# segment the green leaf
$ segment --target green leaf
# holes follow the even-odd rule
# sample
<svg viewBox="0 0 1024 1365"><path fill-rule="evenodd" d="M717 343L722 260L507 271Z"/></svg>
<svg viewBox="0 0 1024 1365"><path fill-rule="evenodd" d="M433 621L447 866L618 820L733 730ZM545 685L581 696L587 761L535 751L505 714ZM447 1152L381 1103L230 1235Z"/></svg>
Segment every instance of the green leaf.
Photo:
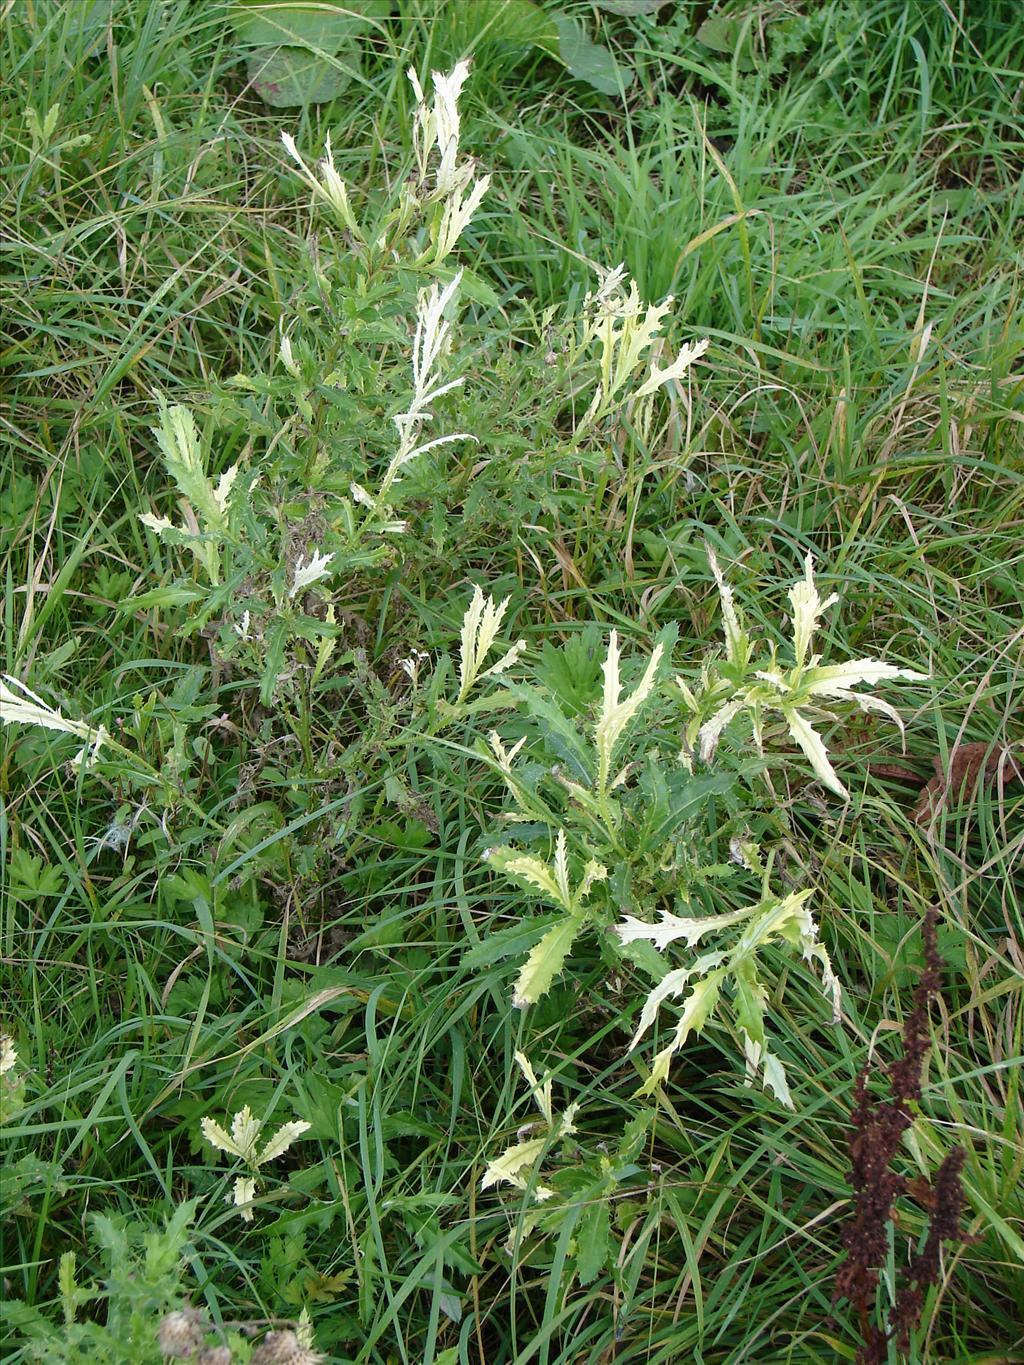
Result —
<svg viewBox="0 0 1024 1365"><path fill-rule="evenodd" d="M247 69L251 86L269 106L276 108L298 107L328 102L347 88L359 63L359 50L353 44L344 53L342 58L335 57L330 61L302 47L293 46L274 49L261 49L249 58Z"/></svg>
<svg viewBox="0 0 1024 1365"><path fill-rule="evenodd" d="M60 869L43 863L42 857L23 848L11 850L8 866L9 875L8 886L12 895L21 900L29 900L41 897L57 895L64 890L66 882Z"/></svg>
<svg viewBox="0 0 1024 1365"><path fill-rule="evenodd" d="M755 1056L759 1059L765 1046L765 1012L767 1005L767 994L757 975L757 965L755 959L747 958L736 963L733 974L734 986L733 1008L738 1026L746 1036Z"/></svg>
<svg viewBox="0 0 1024 1365"><path fill-rule="evenodd" d="M271 625L265 636L265 662L260 687L260 700L264 706L272 705L276 684L284 666L284 658L287 641L287 625L278 618Z"/></svg>
<svg viewBox="0 0 1024 1365"><path fill-rule="evenodd" d="M521 684L506 684L506 691L517 701L524 701L529 714L538 722L546 746L552 754L568 765L570 778L588 786L592 783L588 746L573 723L550 698L537 689Z"/></svg>
<svg viewBox="0 0 1024 1365"><path fill-rule="evenodd" d="M577 1271L581 1285L588 1285L606 1268L610 1246L610 1227L609 1208L607 1200L599 1198L585 1208L577 1226L576 1241L577 1246L576 1257Z"/></svg>
<svg viewBox="0 0 1024 1365"><path fill-rule="evenodd" d="M602 634L597 624L591 624L572 635L558 647L548 640L542 644L534 672L535 679L553 694L560 708L573 715L581 715L600 694L603 647Z"/></svg>
<svg viewBox="0 0 1024 1365"><path fill-rule="evenodd" d="M598 8L607 12L628 17L640 15L655 14L671 0L595 0Z"/></svg>
<svg viewBox="0 0 1024 1365"><path fill-rule="evenodd" d="M128 614L156 607L174 607L205 599L208 593L200 589L183 586L168 585L151 590L126 599L116 604L116 609L120 612Z"/></svg>
<svg viewBox="0 0 1024 1365"><path fill-rule="evenodd" d="M519 956L533 948L557 920L553 915L526 920L489 934L478 943L473 945L462 957L461 965L471 970L489 966L507 957Z"/></svg>
<svg viewBox="0 0 1024 1365"><path fill-rule="evenodd" d="M642 818L637 831L637 849L644 852L663 848L687 821L699 818L707 810L710 797L728 791L735 779L731 773L717 773L707 776L693 777L683 769L667 770L655 755L648 753L638 783L643 799L641 806Z"/></svg>
<svg viewBox="0 0 1024 1365"><path fill-rule="evenodd" d="M518 1009L535 1003L549 990L555 978L562 970L566 958L584 923L583 917L573 916L562 921L546 933L530 954L518 978L513 997L513 1003Z"/></svg>
<svg viewBox="0 0 1024 1365"><path fill-rule="evenodd" d="M739 70L746 71L753 70L755 65L751 41L751 29L749 17L741 15L717 14L709 17L699 27L696 36L698 42L713 51L720 52L735 60Z"/></svg>
<svg viewBox="0 0 1024 1365"><path fill-rule="evenodd" d="M572 76L587 83L602 93L615 96L631 84L634 75L622 71L609 49L602 45L593 43L577 21L564 14L554 14L553 20L559 38L559 56Z"/></svg>
<svg viewBox="0 0 1024 1365"><path fill-rule="evenodd" d="M348 46L354 36L371 24L378 24L389 16L392 9L391 0L293 0L236 0L228 16L240 43L257 47L305 46L323 53L334 54Z"/></svg>

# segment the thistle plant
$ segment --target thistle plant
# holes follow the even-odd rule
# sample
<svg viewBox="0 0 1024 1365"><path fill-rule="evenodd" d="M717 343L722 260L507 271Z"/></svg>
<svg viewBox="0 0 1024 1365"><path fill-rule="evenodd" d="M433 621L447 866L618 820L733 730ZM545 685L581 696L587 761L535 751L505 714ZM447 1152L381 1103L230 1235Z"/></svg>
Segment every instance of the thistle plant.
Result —
<svg viewBox="0 0 1024 1365"><path fill-rule="evenodd" d="M601 942L654 978L629 1047L635 1050L672 996L684 997L670 1040L659 1049L642 1091L649 1094L667 1081L672 1060L690 1037L700 1034L713 1018L728 1024L739 1041L748 1080L759 1076L782 1105L792 1105L785 1069L768 1041L769 975L777 952L797 953L819 970L834 1022L840 1018L840 987L810 907L811 889L779 891L773 884L774 851L763 852L749 833L750 801L731 773L711 765L718 743L742 710L751 713L757 755L763 755L765 712L779 710L817 773L832 791L847 796L806 713L822 699L853 702L900 720L892 705L851 690L860 683L925 675L869 659L826 667L810 648L822 614L836 599L819 597L809 557L803 578L789 592L793 615L793 665L785 668L772 650L761 668L731 591L712 555L711 566L721 596L726 642L725 662L705 665L696 690L677 673L673 683L688 705L687 742L681 755L666 753L663 725L670 702L659 690L659 673L667 666L674 633L662 632L632 689L623 689L618 636L611 631L601 672L601 687L587 735L548 692L534 685L498 678L508 698L526 717L527 732L510 745L493 731L486 751L512 797L502 821L519 831L521 846L503 842L484 851L487 864L556 914L537 921L539 931L513 989L513 1005L525 1009L551 990L585 928L610 929ZM759 893L723 913L707 889L742 875L759 880ZM708 850L711 837L732 834L733 863L718 865ZM673 969L663 956L680 944L691 951L708 940L714 944ZM707 800L720 797L715 829L706 825ZM691 746L698 741L707 772L696 772ZM568 668L562 664L548 676L564 678Z"/></svg>
<svg viewBox="0 0 1024 1365"><path fill-rule="evenodd" d="M10 1121L23 1107L25 1095L25 1078L18 1064L18 1055L12 1038L0 1032L0 1126Z"/></svg>
<svg viewBox="0 0 1024 1365"><path fill-rule="evenodd" d="M732 593L710 548L707 555L719 589L725 639L725 659L705 667L696 690L681 676L675 679L688 713L685 734L684 762L699 741L700 757L710 763L724 730L741 714L748 715L758 751L763 753L766 717L780 713L793 740L799 745L821 783L845 800L850 795L833 768L824 742L812 721L822 710L822 702L849 702L866 711L880 712L895 723L903 737L903 723L897 709L881 699L852 689L886 680L926 681L928 675L872 659L859 659L836 665L822 665L822 654L810 652L824 612L839 600L837 593L822 600L813 577L813 557L808 553L803 577L788 592L792 610L792 664L781 664L773 645L758 667L754 658L755 645L745 627Z"/></svg>
<svg viewBox="0 0 1024 1365"><path fill-rule="evenodd" d="M599 379L589 406L574 430L577 439L627 404L642 404L667 385L682 378L708 348L709 338L682 347L670 363L661 367L655 358L663 322L671 312L674 300L670 295L659 304L644 304L635 282L627 277L621 264L610 271L598 268L600 286L585 297L579 334L573 348L574 363L596 344L598 351ZM640 378L646 365L646 378Z"/></svg>
<svg viewBox="0 0 1024 1365"><path fill-rule="evenodd" d="M460 151L459 97L470 71L463 61L449 75L433 72L433 98L428 100L414 71L408 74L417 98L412 149L418 173L393 201L357 214L349 189L338 170L329 136L320 162L310 165L288 132L282 142L311 196L311 214L342 234L344 241L310 250L308 284L296 292L294 315L281 320L276 363L265 373L238 375L216 396L214 421L242 429L275 456L262 467L250 454L217 474L216 438L200 435L195 415L185 406L162 403L155 435L167 473L181 499L182 521L148 510L139 518L167 547L188 551L196 574L158 591L158 604L186 608L185 630L214 636L217 655L258 679L261 703L271 707L283 682L302 672L313 686L323 681L339 632L331 580L352 580L400 560L409 522L396 512L410 467L433 452L477 439L459 430L427 436L439 403L464 384L464 376L448 371L463 270L452 271L449 259L489 186ZM325 304L336 312L361 319L347 344L315 345ZM394 411L382 428L375 408L382 389L395 394ZM415 319L409 347L408 315Z"/></svg>
<svg viewBox="0 0 1024 1365"><path fill-rule="evenodd" d="M206 470L207 460L192 413L184 405L170 405L160 400L160 424L153 429L167 472L179 490L182 500L183 525L175 526L169 518L151 513L140 513L139 520L168 544L183 546L191 552L212 586L219 586L223 577L223 557L227 542L233 538L232 496L239 473L239 465L235 464L225 471L215 484Z"/></svg>
<svg viewBox="0 0 1024 1365"><path fill-rule="evenodd" d="M202 1136L216 1149L237 1158L247 1166L248 1174L236 1177L233 1189L233 1201L244 1221L253 1222L254 1216L251 1205L257 1191L261 1168L285 1154L294 1142L309 1129L310 1123L303 1121L293 1121L283 1124L274 1135L260 1147L259 1140L264 1121L254 1117L249 1107L245 1107L234 1115L230 1132L213 1119L204 1116L201 1125Z"/></svg>
<svg viewBox="0 0 1024 1365"><path fill-rule="evenodd" d="M641 1093L651 1093L667 1080L672 1058L691 1035L699 1035L722 1001L723 988L731 988L731 1012L742 1041L748 1081L761 1072L765 1084L783 1106L793 1107L783 1063L768 1048L766 1024L768 998L761 974L760 952L773 943L798 950L808 962L817 962L822 970L822 986L832 1001L833 1023L840 1020L840 987L807 904L812 893L807 890L777 897L769 891L769 868L765 868L763 895L756 904L720 915L680 917L663 910L656 926L628 915L614 930L623 944L650 940L661 952L680 940L689 948L711 933L718 939L741 924L742 929L732 946L704 953L685 966L669 971L648 996L630 1046L632 1052L655 1020L662 1002L690 987L669 1043L659 1051Z"/></svg>
<svg viewBox="0 0 1024 1365"><path fill-rule="evenodd" d="M20 1358L46 1365L165 1365L176 1360L198 1365L314 1365L325 1358L315 1348L313 1326L306 1308L292 1325L261 1332L265 1322L212 1322L206 1311L190 1303L189 1261L194 1258L189 1236L199 1202L193 1199L179 1205L161 1226L92 1212L86 1219L91 1247L102 1268L97 1282L82 1276L76 1251L63 1251L58 1260L56 1287L61 1323L55 1323L37 1307L5 1295L4 1328L13 1328Z"/></svg>
<svg viewBox="0 0 1024 1365"><path fill-rule="evenodd" d="M104 747L111 744L110 734L104 726L92 727L87 723L64 716L60 710L51 706L24 683L9 675L5 675L0 682L0 724L24 724L72 735L84 742L83 746L71 760L73 766L89 768L95 763Z"/></svg>
<svg viewBox="0 0 1024 1365"><path fill-rule="evenodd" d="M535 892L559 912L558 918L531 951L517 981L512 1002L518 1009L537 1002L549 989L561 971L574 943L591 921L599 905L589 903L594 887L608 878L608 867L596 857L585 856L576 887L571 886L566 828L553 829L555 846L553 862L502 844L487 850L485 856L491 867ZM613 776L613 762L628 729L652 691L665 644L658 643L635 690L623 699L619 670L620 656L616 632L612 632L603 669L604 683L601 707L593 728L592 752L585 757L585 743L580 739L577 749L588 784L559 773L561 788L592 821L594 832L615 846L621 819L610 794L625 781L626 769ZM516 801L516 816L526 820L541 813L549 825L555 822L550 809L522 784L512 765L517 749L507 752L495 731L489 739L507 786Z"/></svg>
<svg viewBox="0 0 1024 1365"><path fill-rule="evenodd" d="M508 597L497 603L477 585L463 619L460 638L459 690L455 702L457 706L465 701L473 687L481 680L503 674L516 663L526 646L526 640L519 640L495 662L484 669L484 661L494 644L510 601Z"/></svg>
<svg viewBox="0 0 1024 1365"><path fill-rule="evenodd" d="M430 247L420 258L437 266L449 256L480 205L490 185L490 175L475 179L472 161L459 159L461 126L458 105L459 97L470 71L470 63L461 60L448 76L432 71L433 103L428 104L415 70L410 68L407 74L417 99L413 136L418 172L416 196L420 203L433 209L430 221ZM435 146L438 154L433 186L429 188L430 164Z"/></svg>
<svg viewBox="0 0 1024 1365"><path fill-rule="evenodd" d="M553 1106L553 1077L549 1074L539 1083L531 1063L521 1051L516 1051L515 1059L543 1121L541 1125L530 1125L526 1128L539 1126L543 1129L539 1136L525 1138L521 1129L516 1142L505 1149L503 1153L488 1164L481 1181L481 1188L485 1190L495 1185L506 1184L524 1192L530 1191L534 1199L541 1202L552 1198L554 1190L539 1181L539 1169L543 1155L554 1143L575 1133L575 1121L578 1105L573 1103L560 1113L556 1113Z"/></svg>

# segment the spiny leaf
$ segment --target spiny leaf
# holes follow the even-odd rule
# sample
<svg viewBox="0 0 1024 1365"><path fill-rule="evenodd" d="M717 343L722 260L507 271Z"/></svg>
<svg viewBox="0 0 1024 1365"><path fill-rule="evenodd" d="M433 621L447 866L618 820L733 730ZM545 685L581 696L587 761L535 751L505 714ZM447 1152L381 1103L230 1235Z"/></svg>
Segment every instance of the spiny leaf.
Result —
<svg viewBox="0 0 1024 1365"><path fill-rule="evenodd" d="M513 1005L517 1008L523 1008L538 1001L550 988L555 978L561 971L567 956L584 923L583 918L574 916L566 919L549 931L533 949L519 975L513 997Z"/></svg>

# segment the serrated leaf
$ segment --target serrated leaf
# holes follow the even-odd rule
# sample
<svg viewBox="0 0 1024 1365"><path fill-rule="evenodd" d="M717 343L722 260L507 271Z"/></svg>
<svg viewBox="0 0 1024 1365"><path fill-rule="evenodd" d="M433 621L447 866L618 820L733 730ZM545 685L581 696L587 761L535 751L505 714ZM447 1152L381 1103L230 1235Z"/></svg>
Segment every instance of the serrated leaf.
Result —
<svg viewBox="0 0 1024 1365"><path fill-rule="evenodd" d="M471 970L489 966L505 958L519 956L533 948L551 926L557 922L553 915L529 919L491 933L474 945L462 956L461 965Z"/></svg>
<svg viewBox="0 0 1024 1365"><path fill-rule="evenodd" d="M555 905L566 911L572 911L571 900L560 885L554 869L538 857L519 853L510 848L501 846L490 850L487 859L492 867L538 891Z"/></svg>
<svg viewBox="0 0 1024 1365"><path fill-rule="evenodd" d="M115 609L119 612L128 614L153 608L181 606L203 599L208 595L201 589L182 586L169 585L151 590L123 600L115 604Z"/></svg>
<svg viewBox="0 0 1024 1365"><path fill-rule="evenodd" d="M669 1045L658 1053L653 1064L651 1076L639 1092L647 1095L667 1080L671 1058L684 1044L691 1033L699 1035L716 1007L726 972L725 967L711 972L696 983L684 1002L682 1012Z"/></svg>
<svg viewBox="0 0 1024 1365"><path fill-rule="evenodd" d="M265 652L263 672L261 676L260 699L264 706L272 706L274 694L280 674L283 670L285 651L287 643L287 624L279 618L273 621L265 636L264 643Z"/></svg>
<svg viewBox="0 0 1024 1365"><path fill-rule="evenodd" d="M608 1201L599 1198L585 1208L577 1224L576 1241L577 1245L576 1258L577 1272L581 1285L588 1285L606 1268L610 1246L610 1222Z"/></svg>
<svg viewBox="0 0 1024 1365"><path fill-rule="evenodd" d="M599 696L601 681L601 633L597 625L591 624L571 636L559 647L548 641L542 644L533 675L539 684L551 693L562 709L574 715L580 715Z"/></svg>
<svg viewBox="0 0 1024 1365"><path fill-rule="evenodd" d="M825 744L809 722L796 708L786 707L784 713L791 736L804 752L816 774L825 786L844 799L848 799L849 794L831 764Z"/></svg>
<svg viewBox="0 0 1024 1365"><path fill-rule="evenodd" d="M538 1001L550 988L557 975L561 972L566 958L583 925L582 917L569 917L549 930L531 952L518 978L513 997L513 1005L517 1008L523 1008Z"/></svg>
<svg viewBox="0 0 1024 1365"><path fill-rule="evenodd" d="M556 704L537 689L522 684L511 684L507 690L514 699L524 701L529 714L537 721L545 743L551 753L569 766L571 778L588 786L592 782L587 746L573 723Z"/></svg>
<svg viewBox="0 0 1024 1365"><path fill-rule="evenodd" d="M665 649L664 642L660 640L655 646L642 676L631 694L620 700L619 650L617 632L613 630L610 635L607 655L602 669L604 679L601 708L594 730L594 740L598 756L597 788L602 795L608 790L613 757L617 746L640 708L653 691L659 665Z"/></svg>
<svg viewBox="0 0 1024 1365"><path fill-rule="evenodd" d="M295 1140L301 1137L311 1127L310 1123L303 1121L286 1122L267 1143L253 1163L258 1167L276 1159L287 1151Z"/></svg>
<svg viewBox="0 0 1024 1365"><path fill-rule="evenodd" d="M525 1188L525 1181L521 1174L523 1170L534 1165L544 1150L546 1139L542 1137L515 1144L507 1149L503 1154L488 1165L481 1181L481 1188L486 1189L498 1183L508 1183L520 1188Z"/></svg>

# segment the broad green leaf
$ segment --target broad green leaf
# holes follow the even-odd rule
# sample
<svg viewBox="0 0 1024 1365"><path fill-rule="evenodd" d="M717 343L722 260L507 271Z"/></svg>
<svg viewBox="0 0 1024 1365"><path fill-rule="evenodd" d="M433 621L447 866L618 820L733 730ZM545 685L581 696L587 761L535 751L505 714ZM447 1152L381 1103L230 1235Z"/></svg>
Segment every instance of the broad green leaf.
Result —
<svg viewBox="0 0 1024 1365"><path fill-rule="evenodd" d="M628 17L639 15L655 14L672 0L595 0L598 8L607 12Z"/></svg>
<svg viewBox="0 0 1024 1365"><path fill-rule="evenodd" d="M543 641L534 670L534 677L541 686L551 693L556 703L569 714L575 716L581 715L600 693L601 673L602 634L597 624L591 624L572 635L562 644L556 645L550 641Z"/></svg>
<svg viewBox="0 0 1024 1365"><path fill-rule="evenodd" d="M265 651L264 668L261 678L260 689L260 700L264 706L270 706L273 702L274 693L281 673L284 667L284 659L287 642L287 626L283 619L278 618L271 623L264 640Z"/></svg>
<svg viewBox="0 0 1024 1365"><path fill-rule="evenodd" d="M523 1008L538 1001L550 988L556 976L560 974L573 943L581 931L584 921L581 917L574 916L564 920L549 931L533 949L519 975L513 995L513 1005L517 1008Z"/></svg>
<svg viewBox="0 0 1024 1365"><path fill-rule="evenodd" d="M551 753L567 764L573 780L589 785L592 779L587 745L574 724L553 701L538 689L526 685L513 683L506 686L512 699L523 701L529 714L537 721L545 743Z"/></svg>
<svg viewBox="0 0 1024 1365"><path fill-rule="evenodd" d="M609 49L591 41L578 21L564 14L554 14L553 21L558 34L560 58L572 76L586 82L603 94L616 95L632 83L632 73L622 71Z"/></svg>
<svg viewBox="0 0 1024 1365"><path fill-rule="evenodd" d="M326 53L336 53L347 47L354 36L371 24L378 24L389 16L393 6L390 0L236 0L229 14L230 21L240 42L255 47L305 46Z"/></svg>
<svg viewBox="0 0 1024 1365"><path fill-rule="evenodd" d="M258 50L248 61L248 75L251 86L267 104L275 108L288 108L323 103L335 98L348 87L361 58L358 48L353 44L330 61L302 47L293 46Z"/></svg>
<svg viewBox="0 0 1024 1365"><path fill-rule="evenodd" d="M739 14L717 14L708 17L699 27L696 36L698 42L713 51L721 53L736 61L739 71L751 71L755 65L752 43L750 17Z"/></svg>

